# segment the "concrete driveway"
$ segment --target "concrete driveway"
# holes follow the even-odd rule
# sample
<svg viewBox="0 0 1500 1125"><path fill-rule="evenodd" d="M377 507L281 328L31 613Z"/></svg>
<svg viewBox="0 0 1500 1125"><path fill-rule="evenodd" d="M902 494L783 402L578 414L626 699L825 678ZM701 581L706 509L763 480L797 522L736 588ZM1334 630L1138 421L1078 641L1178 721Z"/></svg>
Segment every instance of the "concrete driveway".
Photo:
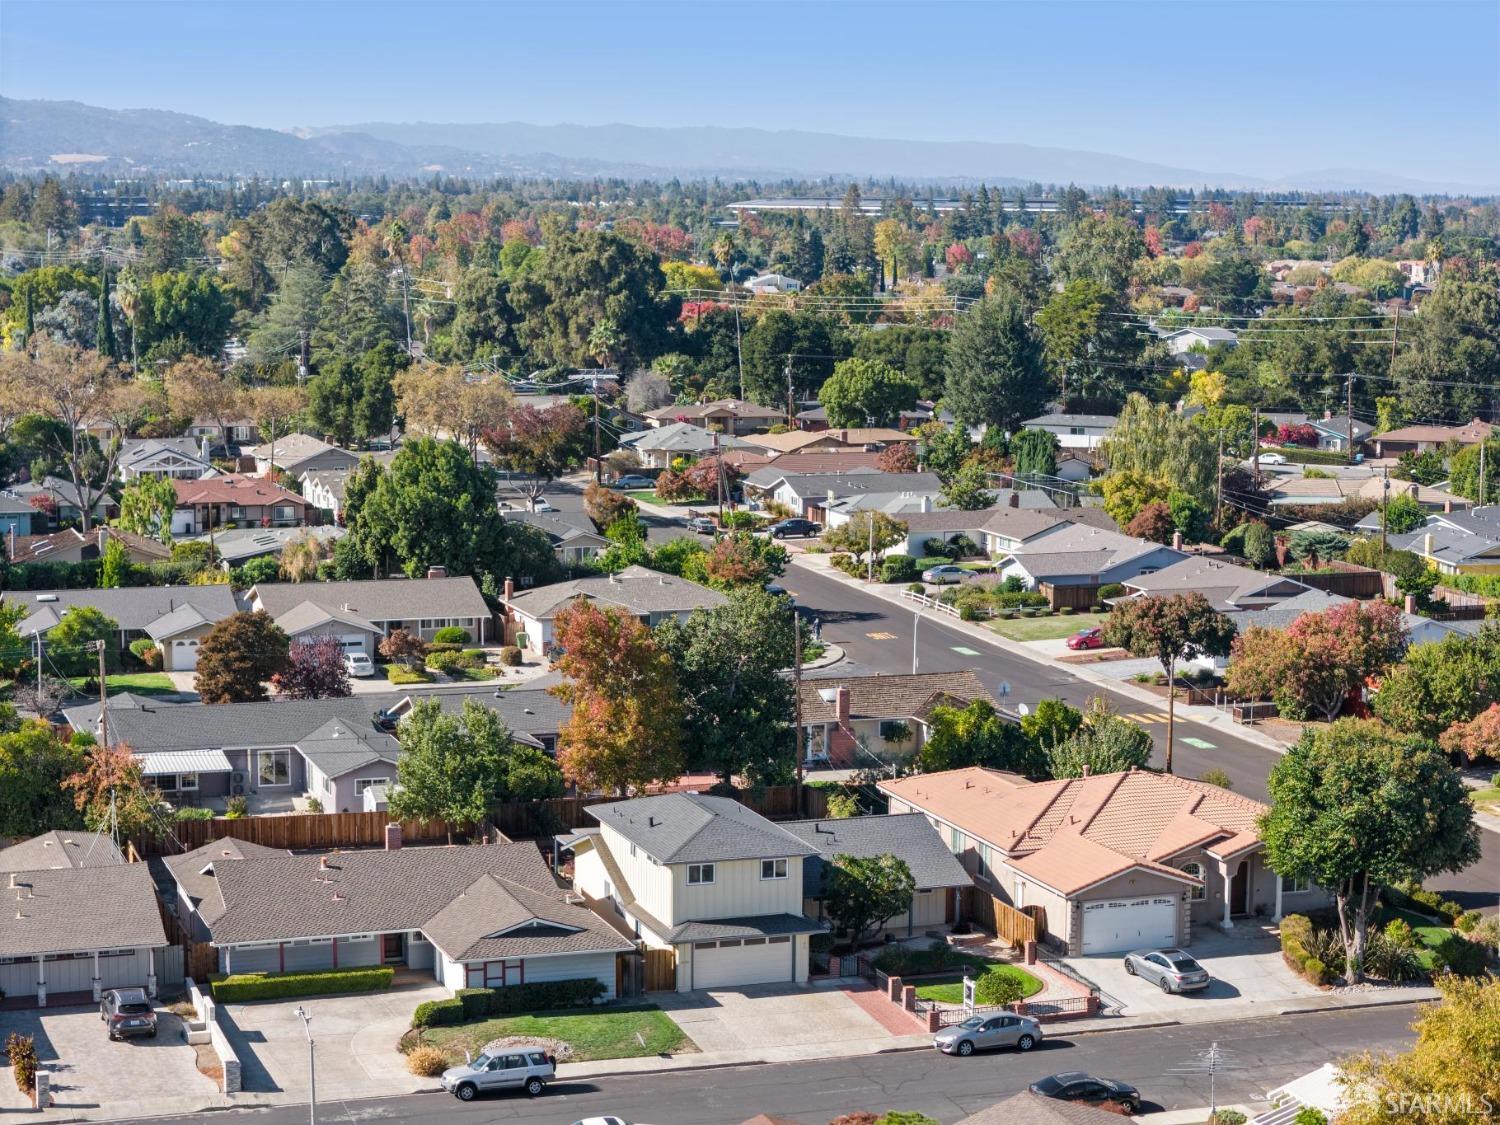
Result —
<svg viewBox="0 0 1500 1125"><path fill-rule="evenodd" d="M1066 962L1123 1005L1122 1015L1167 1018L1183 1022L1248 1017L1273 1013L1293 1002L1324 995L1319 989L1292 973L1282 960L1278 937L1252 922L1240 922L1229 935L1211 927L1194 927L1192 944L1185 949L1214 977L1208 989L1177 995L1163 993L1159 987L1124 972L1122 953L1069 957Z"/></svg>
<svg viewBox="0 0 1500 1125"><path fill-rule="evenodd" d="M810 1047L833 1043L848 1044L871 1041L871 1051L889 1043L893 1035L837 986L760 985L677 993L654 993L649 996L679 1024L705 1054L768 1047Z"/></svg>
<svg viewBox="0 0 1500 1125"><path fill-rule="evenodd" d="M235 1100L283 1103L309 1099L309 1053L302 1022L294 1010L301 1005L309 1013L316 1054L316 1085L319 1100L371 1098L435 1088L435 1081L411 1075L395 1044L409 1026L414 1007L423 1001L449 998L448 991L435 983L427 986L397 988L385 992L220 1006L220 1021L241 1059L245 1095Z"/></svg>
<svg viewBox="0 0 1500 1125"><path fill-rule="evenodd" d="M214 1080L197 1071L196 1050L182 1039L180 1019L158 1008L158 1037L110 1042L95 1007L0 1011L0 1042L13 1032L34 1036L41 1068L51 1073L53 1104L49 1117L130 1119L188 1113L226 1104ZM27 1104L15 1086L8 1069L0 1077L0 1116Z"/></svg>

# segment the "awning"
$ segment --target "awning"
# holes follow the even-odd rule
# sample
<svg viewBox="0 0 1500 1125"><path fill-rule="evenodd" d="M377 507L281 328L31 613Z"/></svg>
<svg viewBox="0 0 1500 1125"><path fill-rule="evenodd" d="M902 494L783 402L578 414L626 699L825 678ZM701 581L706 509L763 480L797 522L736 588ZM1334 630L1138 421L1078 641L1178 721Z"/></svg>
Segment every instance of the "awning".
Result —
<svg viewBox="0 0 1500 1125"><path fill-rule="evenodd" d="M172 774L230 772L232 767L224 753L219 750L187 750L183 751L163 751L135 755L145 776L156 776Z"/></svg>
<svg viewBox="0 0 1500 1125"><path fill-rule="evenodd" d="M781 914L774 915L686 922L674 927L667 938L673 943L723 940L821 933L829 932L829 925L798 915Z"/></svg>

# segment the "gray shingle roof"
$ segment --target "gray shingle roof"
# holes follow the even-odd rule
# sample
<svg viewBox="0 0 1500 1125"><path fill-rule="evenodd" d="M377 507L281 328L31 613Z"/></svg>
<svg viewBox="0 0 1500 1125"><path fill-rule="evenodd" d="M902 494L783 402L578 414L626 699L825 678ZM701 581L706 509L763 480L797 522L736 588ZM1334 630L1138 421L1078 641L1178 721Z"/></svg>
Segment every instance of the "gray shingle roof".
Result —
<svg viewBox="0 0 1500 1125"><path fill-rule="evenodd" d="M842 854L858 857L872 857L889 853L906 862L919 889L970 885L973 881L922 813L784 822L782 827L818 849L820 854L804 859L804 897L816 897L822 892L825 863Z"/></svg>
<svg viewBox="0 0 1500 1125"><path fill-rule="evenodd" d="M175 609L147 625L145 631L152 640L159 642L200 626L211 623L209 618L192 605L185 605Z"/></svg>
<svg viewBox="0 0 1500 1125"><path fill-rule="evenodd" d="M1077 426L1099 428L1111 428L1118 423L1118 416L1083 414L1054 413L1040 416L1026 420L1021 425L1027 428L1040 428L1046 426Z"/></svg>
<svg viewBox="0 0 1500 1125"><path fill-rule="evenodd" d="M71 868L23 872L15 876L24 893L0 912L0 954L7 956L30 956L47 953L85 952L99 949L157 947L168 945L158 909L154 882L145 862L98 867Z"/></svg>
<svg viewBox="0 0 1500 1125"><path fill-rule="evenodd" d="M624 434L618 443L623 447L646 451L701 453L713 450L715 446L715 435L702 427L686 422L674 422L635 434ZM717 443L720 450L744 447L746 443L740 439L729 435L720 434Z"/></svg>
<svg viewBox="0 0 1500 1125"><path fill-rule="evenodd" d="M396 738L382 731L337 719L333 719L298 741L297 746L302 755L329 779L339 777L354 769L378 762L393 764L397 762L401 748Z"/></svg>
<svg viewBox="0 0 1500 1125"><path fill-rule="evenodd" d="M829 926L801 915L776 914L683 922L674 927L666 936L670 942L693 942L740 939L761 936L779 936L828 932Z"/></svg>
<svg viewBox="0 0 1500 1125"><path fill-rule="evenodd" d="M165 858L164 862L173 878L188 896L194 908L205 923L211 923L223 914L224 904L218 888L217 872L223 864L250 859L285 857L289 852L230 837L224 837L182 854Z"/></svg>
<svg viewBox="0 0 1500 1125"><path fill-rule="evenodd" d="M237 608L229 585L157 586L100 589L70 589L39 591L6 591L3 596L6 605L22 605L31 613L50 609L60 615L73 606L92 606L117 622L122 630L146 630L152 623L185 606L192 606L207 620L215 622L233 614ZM40 598L57 599L43 602Z"/></svg>
<svg viewBox="0 0 1500 1125"><path fill-rule="evenodd" d="M589 908L564 902L561 891L540 892L491 873L479 877L421 928L434 944L456 961L495 960L512 957L607 951L623 952L633 949L635 945Z"/></svg>
<svg viewBox="0 0 1500 1125"><path fill-rule="evenodd" d="M121 852L110 837L102 833L52 830L0 850L0 872L114 866L124 863Z"/></svg>
<svg viewBox="0 0 1500 1125"><path fill-rule="evenodd" d="M1235 620L1241 630L1256 626L1271 629L1284 629L1305 613L1319 613L1346 603L1353 600L1318 589L1310 589L1305 592L1260 610L1240 615Z"/></svg>
<svg viewBox="0 0 1500 1125"><path fill-rule="evenodd" d="M335 607L328 607L312 601L303 601L275 617L276 623L288 636L295 636L308 630L331 624L336 624L374 633L382 631L378 626L354 613Z"/></svg>
<svg viewBox="0 0 1500 1125"><path fill-rule="evenodd" d="M592 806L586 811L602 825L607 825L662 863L711 862L766 857L806 856L815 851L810 845L733 799L692 793L672 793Z"/></svg>
<svg viewBox="0 0 1500 1125"><path fill-rule="evenodd" d="M1273 600L1281 596L1292 597L1308 589L1306 585L1291 577L1259 571L1211 558L1188 557L1151 573L1127 579L1125 583L1129 589L1141 591L1150 596L1166 596L1190 592L1201 592L1217 608L1231 607L1247 599ZM1284 588L1290 592L1282 595L1272 592L1276 588Z"/></svg>
<svg viewBox="0 0 1500 1125"><path fill-rule="evenodd" d="M431 579L390 579L298 583L261 583L252 588L247 597L277 618L304 602L311 602L333 613L350 613L371 622L456 617L484 618L489 616L489 610L473 578L465 576Z"/></svg>
<svg viewBox="0 0 1500 1125"><path fill-rule="evenodd" d="M514 594L507 603L534 620L548 620L567 603L580 596L608 605L618 606L636 615L683 612L698 608L713 608L727 603L728 599L719 592L693 582L638 566L629 566L613 575L594 575L534 588Z"/></svg>

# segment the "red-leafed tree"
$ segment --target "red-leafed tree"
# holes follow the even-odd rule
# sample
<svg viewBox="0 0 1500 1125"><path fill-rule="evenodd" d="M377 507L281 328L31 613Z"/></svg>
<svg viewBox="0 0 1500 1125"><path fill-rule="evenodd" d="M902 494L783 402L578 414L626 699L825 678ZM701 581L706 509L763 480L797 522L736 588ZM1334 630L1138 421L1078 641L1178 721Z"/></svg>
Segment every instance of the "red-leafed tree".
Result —
<svg viewBox="0 0 1500 1125"><path fill-rule="evenodd" d="M1147 225L1143 233L1143 239L1147 250L1151 257L1156 258L1162 255L1164 247L1164 241L1160 229L1154 225Z"/></svg>
<svg viewBox="0 0 1500 1125"><path fill-rule="evenodd" d="M1500 704L1492 704L1470 721L1454 723L1439 736L1439 744L1444 751L1461 756L1471 763L1481 758L1500 756Z"/></svg>
<svg viewBox="0 0 1500 1125"><path fill-rule="evenodd" d="M881 471L891 473L904 473L917 471L918 463L913 443L903 442L886 446L877 456L875 464Z"/></svg>
<svg viewBox="0 0 1500 1125"><path fill-rule="evenodd" d="M783 574L789 562L789 555L785 548L768 537L758 537L747 531L734 531L718 539L708 551L693 557L684 571L684 576L717 588L727 590L745 586L763 586Z"/></svg>
<svg viewBox="0 0 1500 1125"><path fill-rule="evenodd" d="M1183 248L1183 257L1190 259L1200 256L1203 252L1203 246L1199 241L1193 240L1185 244Z"/></svg>
<svg viewBox="0 0 1500 1125"><path fill-rule="evenodd" d="M1297 445L1311 447L1318 445L1318 432L1309 424L1303 423L1293 425L1283 424L1278 427L1277 434L1277 441L1284 445Z"/></svg>
<svg viewBox="0 0 1500 1125"><path fill-rule="evenodd" d="M140 761L128 745L117 743L111 746L96 746L89 750L85 768L60 782L63 788L72 791L75 806L82 814L85 826L94 831L108 831L117 828L122 838L133 839L156 834L156 826L162 816L162 801L156 790L144 778Z"/></svg>
<svg viewBox="0 0 1500 1125"><path fill-rule="evenodd" d="M1033 259L1039 258L1042 250L1042 240L1040 234L1034 230L1023 228L1013 228L1005 234L1012 250L1019 255Z"/></svg>
<svg viewBox="0 0 1500 1125"><path fill-rule="evenodd" d="M723 498L726 502L736 483L741 479L742 475L734 466L724 463L721 471L719 458L709 457L699 461L683 474L692 493L702 495L710 502L719 503L721 486L725 489Z"/></svg>
<svg viewBox="0 0 1500 1125"><path fill-rule="evenodd" d="M345 697L352 693L342 645L335 636L326 635L290 644L286 669L272 676L271 685L280 693L292 699L302 700Z"/></svg>
<svg viewBox="0 0 1500 1125"><path fill-rule="evenodd" d="M686 499L694 495L694 491L685 474L669 469L664 471L657 477L655 490L658 498L664 501L673 502Z"/></svg>
<svg viewBox="0 0 1500 1125"><path fill-rule="evenodd" d="M1176 529L1175 521L1167 504L1161 501L1154 501L1144 506L1137 515L1126 524L1124 530L1127 535L1163 544L1170 542Z"/></svg>
<svg viewBox="0 0 1500 1125"><path fill-rule="evenodd" d="M948 246L945 251L945 259L948 270L953 273L959 273L972 264L975 257L968 247L961 243L955 242Z"/></svg>
<svg viewBox="0 0 1500 1125"><path fill-rule="evenodd" d="M587 421L581 409L569 404L560 404L547 409L524 405L513 408L504 428L485 432L484 442L501 465L527 477L521 484L522 492L532 501L540 497L548 484L581 463L586 454Z"/></svg>
<svg viewBox="0 0 1500 1125"><path fill-rule="evenodd" d="M554 625L554 643L563 651L558 663L566 681L548 690L573 706L572 713L560 731L558 760L566 777L584 792L602 791L623 794L640 791L653 783L677 779L685 767L680 734L683 714L671 658L658 645L649 628L633 616L580 599L558 612Z"/></svg>

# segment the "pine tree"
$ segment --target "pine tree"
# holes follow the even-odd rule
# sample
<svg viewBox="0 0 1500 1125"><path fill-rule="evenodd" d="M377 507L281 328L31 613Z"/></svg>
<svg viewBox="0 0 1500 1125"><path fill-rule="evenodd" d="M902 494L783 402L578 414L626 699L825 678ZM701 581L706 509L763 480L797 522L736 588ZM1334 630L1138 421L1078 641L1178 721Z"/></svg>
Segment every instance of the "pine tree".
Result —
<svg viewBox="0 0 1500 1125"><path fill-rule="evenodd" d="M102 271L99 298L99 317L97 337L97 350L100 356L111 359L118 358L118 346L114 331L110 305L111 293L107 264Z"/></svg>

